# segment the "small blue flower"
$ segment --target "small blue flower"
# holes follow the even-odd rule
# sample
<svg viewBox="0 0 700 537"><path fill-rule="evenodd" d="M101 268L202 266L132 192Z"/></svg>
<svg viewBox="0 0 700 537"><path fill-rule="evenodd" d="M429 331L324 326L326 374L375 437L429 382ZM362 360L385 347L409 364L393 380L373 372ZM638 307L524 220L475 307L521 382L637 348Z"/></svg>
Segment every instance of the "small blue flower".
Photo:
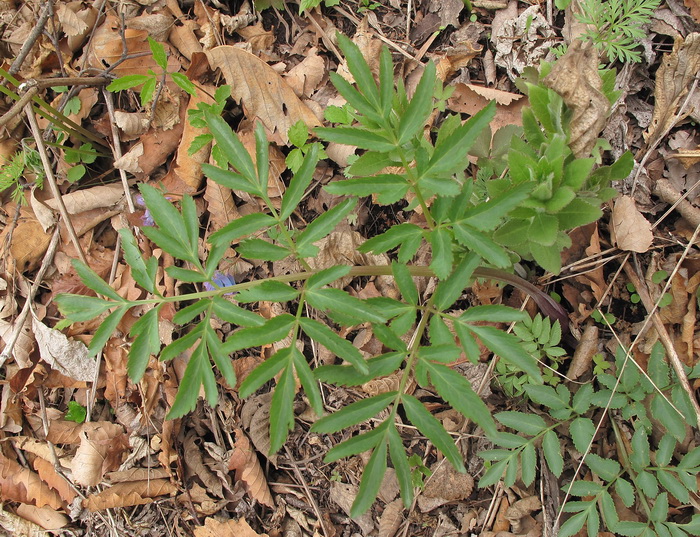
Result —
<svg viewBox="0 0 700 537"><path fill-rule="evenodd" d="M155 223L149 210L146 209L141 219L143 225L146 226L154 227ZM139 194L134 196L135 203L141 207L145 207L145 202L143 196Z"/></svg>
<svg viewBox="0 0 700 537"><path fill-rule="evenodd" d="M213 291L216 289L223 288L231 286L236 285L235 279L232 275L228 274L222 272L217 270L214 274L212 280L209 282L204 282L203 287L208 291ZM224 295L231 295L236 293L230 292L232 293L227 293Z"/></svg>

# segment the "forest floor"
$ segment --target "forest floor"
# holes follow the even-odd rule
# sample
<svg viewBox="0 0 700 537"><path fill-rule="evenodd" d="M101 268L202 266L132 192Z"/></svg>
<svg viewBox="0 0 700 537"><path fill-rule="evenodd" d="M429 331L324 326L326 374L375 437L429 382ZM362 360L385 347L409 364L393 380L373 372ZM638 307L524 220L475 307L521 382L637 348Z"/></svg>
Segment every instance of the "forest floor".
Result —
<svg viewBox="0 0 700 537"><path fill-rule="evenodd" d="M267 457L270 393L260 393L244 400L220 378L220 403L213 409L201 400L195 411L178 420L166 420L186 359L165 364L153 359L139 384L127 376L128 326L122 326L107 343L97 365L74 347L90 340L100 323L92 320L55 330L61 316L53 299L59 294L86 292L70 261L80 257L125 297L141 294L118 248L119 228L144 225L145 207L125 201L125 187L134 195L138 182L159 185L173 201L187 194L194 196L204 238L236 218L261 210L253 197L223 187L204 177L200 165L210 156L186 151L202 129L190 126L185 114L224 83L235 87L224 117L254 153L254 123L261 120L271 141L269 194L278 202L291 177L284 161L294 150L286 132L300 119L310 127L325 123L324 109L343 103L328 74L346 67L337 45L336 32L350 36L375 71L382 46L391 50L397 78L412 92L427 61L435 61L440 79L453 90L444 110L468 118L494 99L498 106L492 129L521 123L521 109L529 103L515 83L526 69L551 61L585 30L572 13L578 3L560 11L552 0L540 2L460 0L338 0L301 13L296 2L268 0L253 7L245 0L177 0L12 2L0 1L2 73L0 105L0 223L0 329L3 375L0 403L0 533L17 536L54 535L242 537L265 536L372 536L543 535L561 513L560 481L543 470L533 485L476 487L485 463L475 454L491 445L482 436L463 446L468 474L453 473L423 436L407 429L405 441L416 455L417 500L407 510L400 501L397 481L390 468L373 507L359 519L348 516L366 460L362 455L326 464L322 457L340 438L308 432L314 415L300 394L296 400L296 427L280 453ZM639 62L598 58L602 67L616 69L616 97L599 132L587 133L607 141L601 160L609 164L629 149L637 164L598 222L573 230L560 275L547 274L531 263L522 264L529 280L543 290L561 297L577 344L550 362L550 383L581 384L604 372L614 372L617 344L632 345L634 358L643 369L657 340L689 370L699 365L700 207L700 92L697 88L700 67L699 0L665 0L653 12L633 50L639 54ZM322 254L332 261L358 263L358 244L394 223L406 221L403 202L382 208L368 204ZM192 97L170 82L158 88L154 106L141 107L137 89L110 94L104 87L114 78L158 70L146 37L165 45L168 73L183 73L203 91ZM518 408L525 378L509 370L489 369L486 354L477 368L465 370L493 412ZM328 211L331 196L319 186L341 176L356 148L331 144L300 207L300 223ZM290 267L241 259L231 250L220 269L243 281L285 273ZM520 308L526 297L506 286L480 280L466 294L473 305L503 303ZM382 379L355 389L327 388L325 400L334 409L383 390L392 379ZM417 394L449 431L460 431L464 418L427 390ZM239 382L271 353L270 348L235 355L234 365ZM623 461L614 435L603 431L592 446L599 456ZM688 502L670 501L668 519L686 520L700 505L694 494ZM358 278L347 285L357 297L377 296L383 291L375 280ZM159 329L164 344L178 337L172 311L163 311ZM358 330L352 343L366 354L381 346L369 331ZM174 261L141 235L140 245L165 268ZM698 428L688 428L688 438L676 448L679 456L696 447ZM640 505L618 505L627 520L646 520ZM169 295L179 294L179 284L163 275L161 289ZM277 304L261 303L257 307L266 318L279 314ZM570 126L574 135L585 135L590 128L582 119ZM561 447L573 453L568 430L559 429ZM700 384L690 374L691 399ZM216 328L224 336L233 328L222 322ZM231 46L237 49L235 65L227 54Z"/></svg>

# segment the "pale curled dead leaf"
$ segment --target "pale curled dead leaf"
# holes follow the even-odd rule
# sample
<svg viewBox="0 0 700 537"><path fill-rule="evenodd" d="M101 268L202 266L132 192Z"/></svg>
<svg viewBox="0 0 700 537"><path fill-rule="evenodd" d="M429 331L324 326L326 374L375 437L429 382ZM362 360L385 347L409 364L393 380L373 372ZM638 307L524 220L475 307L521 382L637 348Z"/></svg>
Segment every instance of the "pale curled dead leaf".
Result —
<svg viewBox="0 0 700 537"><path fill-rule="evenodd" d="M380 518L379 522L378 537L394 537L401 524L403 521L403 512L404 508L402 499L397 499L386 505L385 509Z"/></svg>
<svg viewBox="0 0 700 537"><path fill-rule="evenodd" d="M78 483L85 486L95 486L101 482L105 473L118 468L121 462L121 455L129 446L128 441L121 427L114 427L108 428L98 427L81 431L80 438L81 442L71 463L71 468L74 480Z"/></svg>
<svg viewBox="0 0 700 537"><path fill-rule="evenodd" d="M17 508L17 514L23 518L37 525L46 530L58 530L69 524L69 518L63 514L47 506L39 508L35 506L27 504L20 504ZM19 537L20 533L14 533L15 537Z"/></svg>
<svg viewBox="0 0 700 537"><path fill-rule="evenodd" d="M241 420L243 425L246 429L251 440L257 451L263 454L270 462L273 466L277 467L278 454L270 454L271 445L269 432L270 420L270 412L272 391L249 398L244 404L241 413Z"/></svg>
<svg viewBox="0 0 700 537"><path fill-rule="evenodd" d="M34 317L32 327L40 352L41 358L54 369L75 380L87 382L95 381L96 365L95 360L89 356L88 350L84 343L68 339L62 332L48 327Z"/></svg>
<svg viewBox="0 0 700 537"><path fill-rule="evenodd" d="M648 144L652 144L670 130L677 120L676 115L682 99L688 92L688 87L700 70L700 33L691 33L685 39L677 38L671 53L665 54L659 68L656 73L654 98L655 102L651 123L647 131L644 135Z"/></svg>
<svg viewBox="0 0 700 537"><path fill-rule="evenodd" d="M653 235L649 221L642 215L636 207L634 199L629 196L619 196L615 202L612 213L612 229L617 247L623 250L643 253L649 250L653 241Z"/></svg>
<svg viewBox="0 0 700 537"><path fill-rule="evenodd" d="M232 88L232 97L241 104L250 120L259 118L270 132L276 133L284 145L288 143L287 131L296 121L303 120L310 129L321 124L307 105L301 102L292 89L269 65L256 56L240 48L231 46L220 46L206 52L210 65L214 68L220 68L227 82Z"/></svg>
<svg viewBox="0 0 700 537"><path fill-rule="evenodd" d="M30 503L40 507L47 505L54 509L60 509L62 506L62 502L58 494L47 486L36 473L27 468L22 467L16 462L0 454L0 488L4 500L18 501L24 503Z"/></svg>
<svg viewBox="0 0 700 537"><path fill-rule="evenodd" d="M565 55L554 64L551 71L543 80L544 84L558 93L572 112L570 123L571 130L569 144L575 156L582 158L588 157L596 143L599 135L605 125L610 108L610 103L602 90L602 81L598 69L598 52L590 43L586 44L581 40L575 40L569 47Z"/></svg>
<svg viewBox="0 0 700 537"><path fill-rule="evenodd" d="M92 512L118 507L125 507L146 504L152 502L154 498L161 496L170 495L177 491L177 487L168 480L164 479L151 480L123 483L119 483L98 493L90 495L83 501L83 506Z"/></svg>
<svg viewBox="0 0 700 537"><path fill-rule="evenodd" d="M263 470L256 453L252 448L251 443L241 429L236 431L236 441L233 453L230 458L228 464L228 468L231 472L235 470L236 479L244 482L250 496L258 502L271 507L275 505Z"/></svg>
<svg viewBox="0 0 700 537"><path fill-rule="evenodd" d="M426 483L424 491L418 498L418 506L422 512L428 512L444 504L452 501L465 499L471 494L474 488L474 479L469 473L461 473L454 469L451 465L444 460L433 465L431 469L433 473Z"/></svg>
<svg viewBox="0 0 700 537"><path fill-rule="evenodd" d="M6 511L0 505L0 526L11 535L14 537L45 537L46 533L43 528L34 522L26 519L13 513Z"/></svg>
<svg viewBox="0 0 700 537"><path fill-rule="evenodd" d="M207 518L203 526L196 527L194 530L195 537L268 537L268 534L260 534L253 530L244 518L223 521L219 521L213 518Z"/></svg>
<svg viewBox="0 0 700 537"><path fill-rule="evenodd" d="M330 499L335 503L349 516L351 508L359 490L359 487L335 481L331 483L330 494ZM367 535L374 530L375 526L372 516L369 511L352 520L358 524L362 531L363 535Z"/></svg>

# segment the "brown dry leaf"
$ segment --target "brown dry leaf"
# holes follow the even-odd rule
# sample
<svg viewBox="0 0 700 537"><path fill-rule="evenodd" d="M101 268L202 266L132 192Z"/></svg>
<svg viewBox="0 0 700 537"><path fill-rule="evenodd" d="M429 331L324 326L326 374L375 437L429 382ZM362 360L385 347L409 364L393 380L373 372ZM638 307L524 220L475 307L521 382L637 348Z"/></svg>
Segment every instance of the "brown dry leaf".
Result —
<svg viewBox="0 0 700 537"><path fill-rule="evenodd" d="M4 510L0 504L0 526L12 536L15 537L45 537L46 533L42 527L31 521Z"/></svg>
<svg viewBox="0 0 700 537"><path fill-rule="evenodd" d="M39 508L35 506L26 504L20 504L17 509L17 514L23 518L38 525L45 530L58 530L69 524L69 518L63 514L46 506ZM16 537L20 534L14 533Z"/></svg>
<svg viewBox="0 0 700 537"><path fill-rule="evenodd" d="M418 505L422 512L428 512L446 503L457 500L462 500L470 496L474 488L474 479L469 473L461 473L454 469L445 459L433 465L431 469L433 473L427 482L424 491L418 498Z"/></svg>
<svg viewBox="0 0 700 537"><path fill-rule="evenodd" d="M223 486L221 481L204 463L201 446L197 444L196 432L189 431L183 443L184 447L184 461L186 468L191 475L195 475L206 487L210 492L220 498L223 498Z"/></svg>
<svg viewBox="0 0 700 537"><path fill-rule="evenodd" d="M21 466L16 462L7 458L0 452L0 490L2 494L2 499L6 501L15 501L34 504L38 507L48 506L54 509L62 508L62 502L58 494L46 485L35 472Z"/></svg>
<svg viewBox="0 0 700 537"><path fill-rule="evenodd" d="M101 70L122 59L122 41L118 29L121 23L117 17L110 14L95 32L88 53L88 66ZM135 74L147 75L149 68L157 73L160 69L153 58L147 39L149 31L133 28L127 28L124 32L124 39L129 57L118 65L110 72L117 77ZM168 57L167 72L177 72L181 67L177 59L177 55L170 53ZM170 46L166 43L162 43L167 53L170 52ZM133 57L141 53L146 53L142 56Z"/></svg>
<svg viewBox="0 0 700 537"><path fill-rule="evenodd" d="M589 323L586 327L581 338L578 343L568 370L566 374L567 378L573 380L580 378L590 370L593 362L593 356L598 352L599 334L599 330L597 326Z"/></svg>
<svg viewBox="0 0 700 537"><path fill-rule="evenodd" d="M234 202L231 190L207 178L204 198L207 202L207 208L210 215L211 231L219 230L233 220L240 218L240 214ZM233 241L232 246L236 245L239 241Z"/></svg>
<svg viewBox="0 0 700 537"><path fill-rule="evenodd" d="M128 470L111 472L105 476L108 481L113 484L122 482L141 481L159 479L165 479L169 477L169 471L164 468L133 468Z"/></svg>
<svg viewBox="0 0 700 537"><path fill-rule="evenodd" d="M521 115L523 107L527 104L527 100L521 95L485 87L461 83L457 83L454 92L447 102L447 108L453 111L473 115L485 107L493 98L497 103L495 116L490 125L493 132L506 125L522 125Z"/></svg>
<svg viewBox="0 0 700 537"><path fill-rule="evenodd" d="M700 70L700 33L690 33L685 40L677 38L671 53L665 54L659 68L656 73L655 92L654 91L655 103L651 123L644 137L649 145L653 145L659 137L664 136L674 125L676 121L676 113L692 82Z"/></svg>
<svg viewBox="0 0 700 537"><path fill-rule="evenodd" d="M231 46L220 46L206 52L211 68L220 68L227 82L232 88L232 97L242 105L249 120L260 119L269 132L275 134L284 145L288 144L287 130L295 123L302 119L310 129L321 124L307 105L301 102L292 89L269 65L256 56L240 48Z"/></svg>
<svg viewBox="0 0 700 537"><path fill-rule="evenodd" d="M125 112L117 109L114 114L115 122L117 126L127 137L121 137L122 141L136 137L147 130L149 123L148 114L144 112Z"/></svg>
<svg viewBox="0 0 700 537"><path fill-rule="evenodd" d="M642 215L636 207L634 199L629 196L619 196L615 202L612 214L612 231L614 235L614 241L619 249L641 253L648 251L653 241L653 235L649 221Z"/></svg>
<svg viewBox="0 0 700 537"><path fill-rule="evenodd" d="M24 205L20 208L20 212L16 227L6 225L0 234L0 244L6 244L9 233L12 229L12 241L10 245L10 255L14 261L17 272L32 271L38 268L51 240L51 235L45 232L29 206ZM11 202L4 205L4 211L14 216L17 205Z"/></svg>
<svg viewBox="0 0 700 537"><path fill-rule="evenodd" d="M195 537L269 537L268 534L260 534L253 530L244 518L228 520L223 523L213 518L206 518L204 526L195 527L194 532Z"/></svg>
<svg viewBox="0 0 700 537"><path fill-rule="evenodd" d="M684 4L689 10L691 15L697 23L700 23L700 0L684 0Z"/></svg>
<svg viewBox="0 0 700 537"><path fill-rule="evenodd" d="M294 91L299 98L308 98L318 87L325 74L325 64L323 58L318 56L316 47L312 47L306 53L305 59L290 70L284 77L286 81Z"/></svg>
<svg viewBox="0 0 700 537"><path fill-rule="evenodd" d="M396 372L388 376L369 381L361 386L361 389L370 396L375 396L379 394L397 390L401 382L402 372ZM415 378L411 377L405 389L405 393L412 394L416 386Z"/></svg>
<svg viewBox="0 0 700 537"><path fill-rule="evenodd" d="M519 535L528 533L533 528L536 523L534 519L531 515L534 511L542 510L542 505L538 496L530 496L521 499L515 502L508 508L505 516L510 522L512 532Z"/></svg>
<svg viewBox="0 0 700 537"><path fill-rule="evenodd" d="M86 345L80 341L70 340L60 331L50 328L34 317L32 327L39 349L41 358L54 369L75 380L87 382L95 381L96 361L90 357Z"/></svg>
<svg viewBox="0 0 700 537"><path fill-rule="evenodd" d="M274 454L270 455L270 447L271 447L269 430L270 420L270 412L272 392L269 392L251 397L245 402L241 411L241 421L257 451L267 457L270 462L273 466L277 467L278 454Z"/></svg>
<svg viewBox="0 0 700 537"><path fill-rule="evenodd" d="M700 162L700 148L691 150L689 149L684 150L680 150L674 154L668 156L667 158L672 158L680 161L686 170L692 166Z"/></svg>
<svg viewBox="0 0 700 537"><path fill-rule="evenodd" d="M83 506L92 512L118 507L126 507L146 504L152 502L154 498L160 496L171 495L177 492L177 486L173 484L167 479L157 479L153 480L149 480L121 483L119 483L98 493L90 495L83 501Z"/></svg>
<svg viewBox="0 0 700 537"><path fill-rule="evenodd" d="M62 196L63 202L69 214L77 214L91 210L112 207L118 204L124 196L124 190L121 184L97 186L90 188L76 191ZM53 198L46 201L46 205L58 211L58 204Z"/></svg>
<svg viewBox="0 0 700 537"><path fill-rule="evenodd" d="M183 128L182 137L178 147L174 165L163 180L169 191L180 194L185 193L191 194L200 189L203 177L203 173L201 169L201 164L208 161L212 144L207 144L190 156L189 148L196 137L208 133L208 129L194 127L187 120ZM197 96L190 97L186 111L197 109L198 103L213 104L213 99L208 95L214 93L214 88L210 86L198 87ZM174 187L167 181L176 179L179 184L183 182L187 189Z"/></svg>
<svg viewBox="0 0 700 537"><path fill-rule="evenodd" d="M274 507L275 505L261 465L256 453L252 448L250 442L242 430L238 429L236 432L236 441L233 453L230 458L228 464L229 471L235 470L236 479L244 482L250 497L261 503L270 507Z"/></svg>
<svg viewBox="0 0 700 537"><path fill-rule="evenodd" d="M36 457L32 464L34 468L44 483L48 485L57 492L60 497L69 505L74 500L77 494L73 486L61 475L57 472L53 464L46 459L40 457Z"/></svg>
<svg viewBox="0 0 700 537"><path fill-rule="evenodd" d="M250 44L254 53L263 50L271 48L274 42L275 38L272 30L265 30L261 19L256 24L243 27L236 29L236 32Z"/></svg>
<svg viewBox="0 0 700 537"><path fill-rule="evenodd" d="M386 505L384 511L381 516L379 522L378 537L394 537L401 524L403 521L403 512L404 508L402 499L397 499Z"/></svg>
<svg viewBox="0 0 700 537"><path fill-rule="evenodd" d="M335 481L331 483L330 494L330 499L335 503L349 516L351 508L359 490L359 487ZM363 535L369 535L375 528L375 524L370 510L353 520L360 527Z"/></svg>
<svg viewBox="0 0 700 537"><path fill-rule="evenodd" d="M569 145L576 157L588 157L605 125L610 109L610 103L602 91L602 80L598 71L598 51L590 44L577 39L572 42L565 55L554 64L550 73L543 79L543 83L561 95L565 103L573 113L570 122L571 132Z"/></svg>
<svg viewBox="0 0 700 537"><path fill-rule="evenodd" d="M139 160L145 153L143 142L139 142L133 146L125 153L120 157L114 160L113 164L114 168L128 172L133 174L142 173L143 171L139 164Z"/></svg>
<svg viewBox="0 0 700 537"><path fill-rule="evenodd" d="M269 164L267 193L275 205L281 203L280 199L284 193L286 188L284 183L281 179L281 175L287 168L284 155L280 149L276 146L271 144L268 149L268 158ZM240 124L237 134L239 139L250 155L254 165L257 166L256 144L254 130L254 124L249 121L245 121ZM250 202L254 202L255 198L246 193L241 191L236 191L237 196Z"/></svg>
<svg viewBox="0 0 700 537"><path fill-rule="evenodd" d="M27 318L19 334L19 337L15 343L12 354L15 361L21 368L27 368L33 365L30 356L35 346L36 342L31 329L31 320ZM15 330L15 323L8 322L0 318L0 336L6 344Z"/></svg>
<svg viewBox="0 0 700 537"><path fill-rule="evenodd" d="M85 486L94 486L100 483L105 473L113 470L121 464L121 455L130 446L121 426L107 428L101 427L81 431L80 436L81 442L71 463L71 467L74 480L78 483Z"/></svg>

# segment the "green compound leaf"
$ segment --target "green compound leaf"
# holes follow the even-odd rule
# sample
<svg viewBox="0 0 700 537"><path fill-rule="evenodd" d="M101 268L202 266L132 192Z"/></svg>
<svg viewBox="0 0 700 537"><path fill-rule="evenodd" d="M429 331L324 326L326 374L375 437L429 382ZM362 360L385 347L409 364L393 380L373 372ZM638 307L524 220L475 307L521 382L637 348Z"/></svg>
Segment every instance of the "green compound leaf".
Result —
<svg viewBox="0 0 700 537"><path fill-rule="evenodd" d="M294 429L294 406L293 402L296 394L294 374L294 369L289 362L280 376L272 398L270 410L270 455L276 453L282 446L286 440L289 432Z"/></svg>
<svg viewBox="0 0 700 537"><path fill-rule="evenodd" d="M88 266L76 259L72 259L72 263L73 267L83 283L98 294L123 303L124 299L110 286L95 272Z"/></svg>
<svg viewBox="0 0 700 537"><path fill-rule="evenodd" d="M369 371L367 364L359 350L349 341L342 338L324 324L308 318L303 317L298 320L302 329L312 340L319 343L338 356L351 364L362 374L367 374Z"/></svg>
<svg viewBox="0 0 700 537"><path fill-rule="evenodd" d="M469 283L473 272L478 266L480 262L480 258L474 254L467 254L447 279L439 283L434 294L434 303L437 310L442 311L447 309L459 299L464 289ZM432 263L430 267L434 269ZM451 268L451 259L450 261L450 270Z"/></svg>
<svg viewBox="0 0 700 537"><path fill-rule="evenodd" d="M404 299L410 303L417 306L419 298L418 291L408 268L405 264L403 264L392 262L392 271L396 284Z"/></svg>
<svg viewBox="0 0 700 537"><path fill-rule="evenodd" d="M523 321L528 318L527 313L521 311L511 307L500 305L483 305L470 307L467 311L460 315L459 320L463 322L476 322L481 321L501 323L507 323Z"/></svg>
<svg viewBox="0 0 700 537"><path fill-rule="evenodd" d="M251 259L257 259L267 261L278 261L290 255L290 251L286 248L276 245L262 239L255 238L243 241L235 250L244 258Z"/></svg>
<svg viewBox="0 0 700 537"><path fill-rule="evenodd" d="M131 269L131 273L137 284L150 293L155 294L155 279L157 267L157 258L151 257L145 262L138 247L134 236L128 228L123 228L118 231L122 242L122 249L124 253L124 258Z"/></svg>
<svg viewBox="0 0 700 537"><path fill-rule="evenodd" d="M150 49L154 59L157 64L163 71L167 71L167 55L163 44L154 40L150 37L147 37Z"/></svg>
<svg viewBox="0 0 700 537"><path fill-rule="evenodd" d="M690 498L688 490L678 479L672 472L664 470L659 470L656 475L661 486L673 495L678 500L683 503L689 502Z"/></svg>
<svg viewBox="0 0 700 537"><path fill-rule="evenodd" d="M390 249L394 248L407 241L413 239L420 241L423 235L423 230L419 227L413 224L407 223L403 223L392 227L387 231L364 242L358 249L361 253L366 253L370 252L377 253L383 253Z"/></svg>
<svg viewBox="0 0 700 537"><path fill-rule="evenodd" d="M586 464L597 476L606 481L613 481L621 471L620 463L612 459L606 459L597 455L598 454L589 453L585 460Z"/></svg>
<svg viewBox="0 0 700 537"><path fill-rule="evenodd" d="M114 80L107 86L107 90L113 92L117 92L136 87L145 83L152 79L153 77L146 75L132 74L134 75L126 75Z"/></svg>
<svg viewBox="0 0 700 537"><path fill-rule="evenodd" d="M356 199L346 199L326 212L321 214L308 224L306 228L299 236L297 240L297 246L300 251L306 247L330 234L341 221L346 217L349 212L353 210L356 204Z"/></svg>
<svg viewBox="0 0 700 537"><path fill-rule="evenodd" d="M347 37L341 33L337 33L338 44L346 58L348 68L353 76L358 88L363 94L369 104L377 111L381 111L381 105L378 88L373 75L358 46Z"/></svg>
<svg viewBox="0 0 700 537"><path fill-rule="evenodd" d="M541 433L547 426L544 420L539 415L513 411L498 412L495 415L496 420L508 427L529 436L535 436Z"/></svg>
<svg viewBox="0 0 700 537"><path fill-rule="evenodd" d="M576 514L564 522L561 526L559 530L559 537L570 537L577 534L583 527L586 522L587 516L587 512L584 511Z"/></svg>
<svg viewBox="0 0 700 537"><path fill-rule="evenodd" d="M387 438L385 436L374 450L363 472L359 490L351 508L350 517L358 517L369 509L374 502L377 496L387 468Z"/></svg>
<svg viewBox="0 0 700 537"><path fill-rule="evenodd" d="M280 221L286 220L294 211L303 197L306 190L310 185L319 157L319 144L312 144L311 148L306 155L299 170L295 173L289 185L282 198L281 211L279 217Z"/></svg>
<svg viewBox="0 0 700 537"><path fill-rule="evenodd" d="M526 486L530 486L534 482L537 468L537 456L533 442L528 442L523 448L520 455L521 465L521 477L523 482Z"/></svg>
<svg viewBox="0 0 700 537"><path fill-rule="evenodd" d="M221 116L215 114L209 111L205 111L204 115L208 128L216 141L220 150L226 158L241 175L248 184L249 189L254 184L257 188L256 193L262 193L260 187L257 183L256 169L250 155L237 136ZM207 165L205 173L217 182L219 182L216 177L210 176L208 171L217 170L218 168Z"/></svg>
<svg viewBox="0 0 700 537"><path fill-rule="evenodd" d="M246 398L250 396L267 382L273 378L289 363L291 354L291 347L286 347L279 350L252 371L245 379L242 383L239 389L239 394L241 398Z"/></svg>
<svg viewBox="0 0 700 537"><path fill-rule="evenodd" d="M256 285L240 292L235 296L236 300L241 303L246 303L262 301L279 302L285 302L295 300L299 295L299 291L287 284L277 281L272 280L270 281L263 281Z"/></svg>
<svg viewBox="0 0 700 537"><path fill-rule="evenodd" d="M431 246L433 259L430 264L431 269L439 279L444 279L448 277L452 270L453 262L453 241L450 233L447 229L439 228L425 234L427 239Z"/></svg>
<svg viewBox="0 0 700 537"><path fill-rule="evenodd" d="M355 402L330 415L324 417L314 423L311 429L313 432L326 433L334 433L363 422L375 416L384 409L396 398L397 392L392 391Z"/></svg>
<svg viewBox="0 0 700 537"><path fill-rule="evenodd" d="M321 289L308 289L305 294L308 301L313 307L322 310L327 310L341 314L355 319L360 322L370 322L383 323L387 320L385 316L375 308L371 306L365 301L356 298L351 296L346 292L339 289L331 288L325 288Z"/></svg>
<svg viewBox="0 0 700 537"><path fill-rule="evenodd" d="M406 412L407 417L419 430L424 435L440 450L450 462L454 468L461 472L466 472L461 455L456 446L453 439L447 432L442 425L425 407L419 400L409 394L404 394L401 399L402 404Z"/></svg>
<svg viewBox="0 0 700 537"><path fill-rule="evenodd" d="M139 319L132 327L130 331L130 335L135 338L132 344L127 365L127 373L134 383L138 383L142 378L152 354L157 354L160 349L160 337L158 329L158 314L160 306L150 310Z"/></svg>
<svg viewBox="0 0 700 537"><path fill-rule="evenodd" d="M284 339L289 333L296 320L294 317L288 314L283 314L272 318L263 325L249 328L245 328L233 333L226 341L223 346L222 352L229 354L238 350L270 344Z"/></svg>
<svg viewBox="0 0 700 537"><path fill-rule="evenodd" d="M349 386L358 386L377 378L387 376L396 371L405 359L406 352L391 352L368 359L367 364L369 370L367 374L360 373L354 366L344 365L328 365L320 366L314 369L314 374L317 379L323 382Z"/></svg>
<svg viewBox="0 0 700 537"><path fill-rule="evenodd" d="M233 190L238 190L259 196L261 196L262 192L259 185L254 183L239 173L224 169L205 163L201 165L204 174L218 184Z"/></svg>
<svg viewBox="0 0 700 537"><path fill-rule="evenodd" d="M530 398L537 403L545 406L552 410L562 410L568 407L569 403L570 397L562 397L562 394L550 386L544 385L535 385L529 384L524 387L527 394Z"/></svg>
<svg viewBox="0 0 700 537"><path fill-rule="evenodd" d="M640 472L645 468L650 465L650 449L648 437L645 431L640 426L634 433L631 443L632 450L629 457L632 467L636 472Z"/></svg>
<svg viewBox="0 0 700 537"><path fill-rule="evenodd" d="M397 202L405 196L408 190L409 186L405 177L393 174L381 174L371 177L361 177L340 181L336 181L329 184L323 188L331 194L340 195L351 195L361 197L373 195L377 195L377 203L381 205L388 205Z"/></svg>
<svg viewBox="0 0 700 537"><path fill-rule="evenodd" d="M254 233L264 228L268 228L277 222L272 216L261 213L253 213L234 220L210 236L209 242L213 244L230 243L237 239Z"/></svg>
<svg viewBox="0 0 700 537"><path fill-rule="evenodd" d="M468 380L457 372L444 365L422 360L421 365L426 369L435 388L441 397L466 417L472 420L478 425L490 436L496 433L496 427L489 409L473 390Z"/></svg>
<svg viewBox="0 0 700 537"><path fill-rule="evenodd" d="M310 290L318 288L331 283L342 278L348 274L351 268L349 265L338 265L320 271L309 278L306 283L306 289Z"/></svg>
<svg viewBox="0 0 700 537"><path fill-rule="evenodd" d="M553 430L549 430L544 434L542 444L545 459L550 470L556 477L560 477L563 471L564 463L559 439L557 435Z"/></svg>
<svg viewBox="0 0 700 537"><path fill-rule="evenodd" d="M215 297L213 300L213 312L219 319L237 326L246 327L250 327L261 326L265 324L265 319L259 315L235 305L222 297Z"/></svg>
<svg viewBox="0 0 700 537"><path fill-rule="evenodd" d="M177 86L181 87L180 88L191 96L195 96L197 93L197 88L193 82L184 74L175 72L169 74Z"/></svg>
<svg viewBox="0 0 700 537"><path fill-rule="evenodd" d="M484 234L466 225L461 224L453 226L453 232L455 237L459 243L468 248L480 256L489 263L497 267L505 268L511 265L510 257L505 249Z"/></svg>
<svg viewBox="0 0 700 537"><path fill-rule="evenodd" d="M55 301L58 305L61 314L72 322L81 322L91 320L115 306L114 302L95 297L71 294L62 294L56 297Z"/></svg>
<svg viewBox="0 0 700 537"><path fill-rule="evenodd" d="M313 373L304 355L294 346L292 349L293 361L297 375L313 409L317 415L323 414L323 401L317 382L314 377Z"/></svg>
<svg viewBox="0 0 700 537"><path fill-rule="evenodd" d="M488 326L469 325L469 330L480 339L487 348L507 362L513 365L530 376L533 383L541 384L543 380L536 360L524 350L515 336L507 333L494 327Z"/></svg>
<svg viewBox="0 0 700 537"><path fill-rule="evenodd" d="M129 309L130 305L125 305L118 308L105 318L100 325L93 336L88 347L89 355L90 357L95 356L101 351L116 329L118 324Z"/></svg>
<svg viewBox="0 0 700 537"><path fill-rule="evenodd" d="M325 128L319 127L315 129L317 135L330 142L357 147L368 150L372 150L384 152L389 152L396 149L396 145L381 135L365 130L353 127L343 127Z"/></svg>
<svg viewBox="0 0 700 537"><path fill-rule="evenodd" d="M340 459L368 451L376 446L386 434L390 423L389 421L385 421L376 428L368 432L357 435L337 445L328 452L324 458L324 462L330 463Z"/></svg>
<svg viewBox="0 0 700 537"><path fill-rule="evenodd" d="M593 422L590 418L581 417L574 419L570 426L570 432L575 448L580 453L585 453L593 439L595 432L595 426Z"/></svg>
<svg viewBox="0 0 700 537"><path fill-rule="evenodd" d="M406 508L410 507L414 496L411 468L404 448L403 443L394 423L392 423L388 430L389 450L390 457L396 472L397 479L399 483L400 493Z"/></svg>
<svg viewBox="0 0 700 537"><path fill-rule="evenodd" d="M201 386L204 386L207 399L210 405L214 405L217 399L216 382L213 371L210 364L208 355L205 344L200 343L191 354L181 382L173 405L167 415L167 419L174 419L181 417L195 409Z"/></svg>
<svg viewBox="0 0 700 537"><path fill-rule="evenodd" d="M399 124L398 132L399 138L398 142L401 146L406 143L422 129L433 109L433 96L436 79L436 65L431 61L426 65L422 76L413 97L401 118Z"/></svg>

